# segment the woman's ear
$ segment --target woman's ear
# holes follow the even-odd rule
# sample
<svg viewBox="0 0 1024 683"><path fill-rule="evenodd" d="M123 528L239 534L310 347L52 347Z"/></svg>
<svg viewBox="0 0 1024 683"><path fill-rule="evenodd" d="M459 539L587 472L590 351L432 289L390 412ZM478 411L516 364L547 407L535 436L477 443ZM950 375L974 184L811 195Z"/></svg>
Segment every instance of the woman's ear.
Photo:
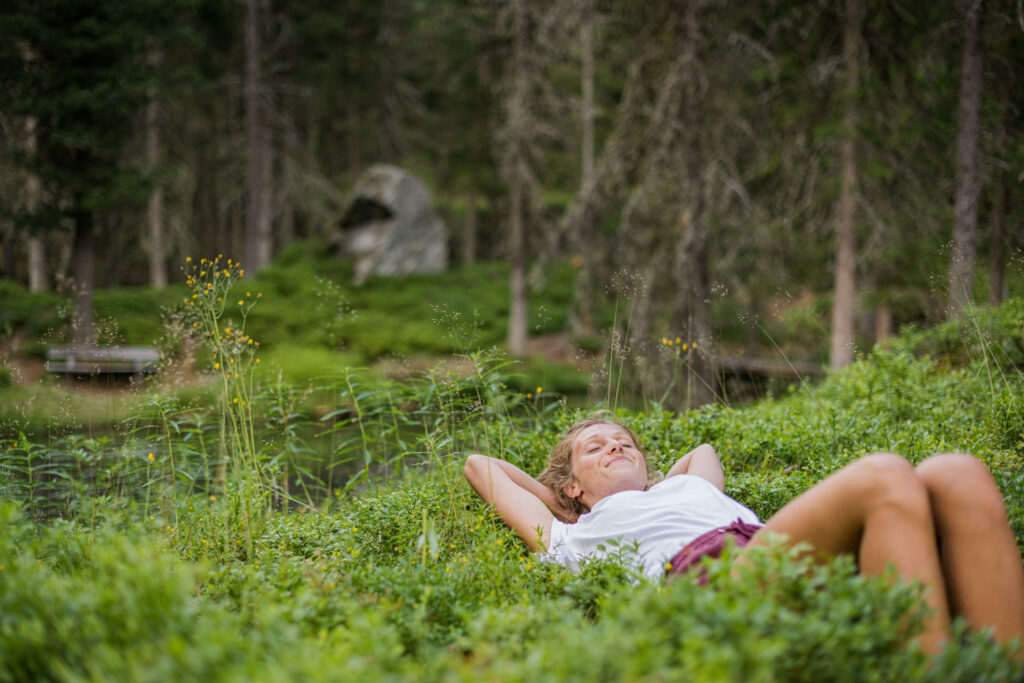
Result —
<svg viewBox="0 0 1024 683"><path fill-rule="evenodd" d="M577 499L582 495L583 491L579 484L578 480L574 477L571 481L564 486L563 490L568 497L572 499Z"/></svg>

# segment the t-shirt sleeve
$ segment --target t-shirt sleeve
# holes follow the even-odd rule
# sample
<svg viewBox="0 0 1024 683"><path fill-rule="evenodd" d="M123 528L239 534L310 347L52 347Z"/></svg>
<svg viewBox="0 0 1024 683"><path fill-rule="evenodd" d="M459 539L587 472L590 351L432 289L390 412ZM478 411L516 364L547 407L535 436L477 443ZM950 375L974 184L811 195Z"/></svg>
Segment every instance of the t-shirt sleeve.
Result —
<svg viewBox="0 0 1024 683"><path fill-rule="evenodd" d="M556 518L552 520L550 532L550 540L547 549L539 553L541 560L548 562L565 565L567 564L566 542L569 529L569 525Z"/></svg>

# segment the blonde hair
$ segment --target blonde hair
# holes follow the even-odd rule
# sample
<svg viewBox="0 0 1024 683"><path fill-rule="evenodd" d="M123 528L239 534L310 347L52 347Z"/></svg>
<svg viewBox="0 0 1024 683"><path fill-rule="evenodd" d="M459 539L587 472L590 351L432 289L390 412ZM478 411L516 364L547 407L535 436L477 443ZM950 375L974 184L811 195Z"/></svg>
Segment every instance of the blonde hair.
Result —
<svg viewBox="0 0 1024 683"><path fill-rule="evenodd" d="M572 456L577 437L581 432L589 427L600 424L612 425L620 428L627 433L644 456L648 472L651 473L651 465L635 434L629 427L611 420L600 418L592 418L577 423L571 426L551 452L546 469L538 475L537 480L552 491L556 500L563 509L572 511L576 516L590 512L589 507L576 498L569 497L563 489L572 482L574 475Z"/></svg>

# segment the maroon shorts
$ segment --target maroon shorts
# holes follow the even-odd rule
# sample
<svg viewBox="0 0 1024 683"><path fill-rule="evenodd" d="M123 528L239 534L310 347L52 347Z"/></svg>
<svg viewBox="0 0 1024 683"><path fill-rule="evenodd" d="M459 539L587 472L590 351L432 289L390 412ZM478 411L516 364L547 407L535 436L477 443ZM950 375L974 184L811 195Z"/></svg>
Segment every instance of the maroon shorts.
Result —
<svg viewBox="0 0 1024 683"><path fill-rule="evenodd" d="M716 558L721 554L729 538L733 539L736 546L741 547L747 545L756 532L761 529L763 525L746 523L739 518L729 525L717 528L703 534L684 546L670 561L670 566L665 573L669 576L679 575L689 570L704 557ZM699 581L703 584L706 580L702 575Z"/></svg>

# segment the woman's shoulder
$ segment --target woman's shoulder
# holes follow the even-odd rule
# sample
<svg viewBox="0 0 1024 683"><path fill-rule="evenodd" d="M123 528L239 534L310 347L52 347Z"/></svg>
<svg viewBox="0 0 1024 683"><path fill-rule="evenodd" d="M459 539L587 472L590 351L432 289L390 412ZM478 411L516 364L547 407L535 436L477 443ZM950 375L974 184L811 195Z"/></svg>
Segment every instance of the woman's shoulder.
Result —
<svg viewBox="0 0 1024 683"><path fill-rule="evenodd" d="M676 488L684 488L690 486L700 486L702 482L709 484L711 483L697 475L683 474L675 474L659 480L650 485L647 490L651 491L655 489Z"/></svg>

